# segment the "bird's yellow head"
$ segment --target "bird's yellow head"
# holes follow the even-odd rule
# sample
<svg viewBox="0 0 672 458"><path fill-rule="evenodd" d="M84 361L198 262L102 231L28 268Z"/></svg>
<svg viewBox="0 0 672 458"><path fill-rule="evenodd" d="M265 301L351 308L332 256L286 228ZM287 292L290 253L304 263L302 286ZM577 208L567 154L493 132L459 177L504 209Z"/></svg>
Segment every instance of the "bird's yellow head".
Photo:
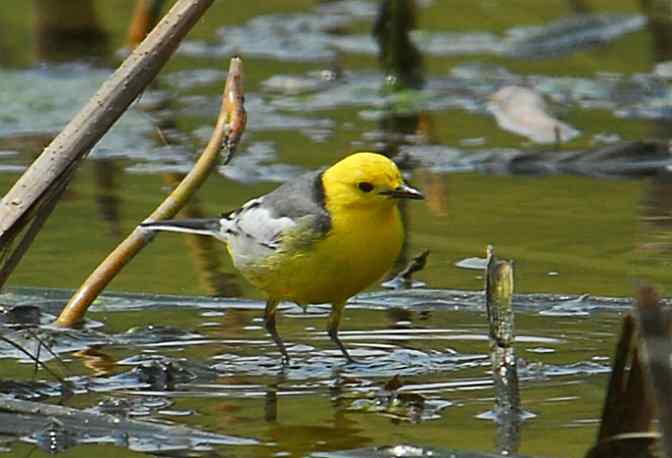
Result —
<svg viewBox="0 0 672 458"><path fill-rule="evenodd" d="M377 207L381 208L393 206L399 198L418 199L424 198L421 192L405 183L395 163L383 155L369 152L361 152L350 155L327 169L322 176L328 206L353 207Z"/></svg>

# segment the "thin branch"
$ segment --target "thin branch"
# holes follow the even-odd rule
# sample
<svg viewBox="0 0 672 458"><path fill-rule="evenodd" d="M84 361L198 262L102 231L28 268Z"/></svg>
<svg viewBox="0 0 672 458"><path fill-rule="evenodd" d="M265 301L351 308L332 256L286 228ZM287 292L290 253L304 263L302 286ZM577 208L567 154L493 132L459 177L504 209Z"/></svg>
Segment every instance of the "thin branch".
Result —
<svg viewBox="0 0 672 458"><path fill-rule="evenodd" d="M224 165L229 162L246 125L246 114L243 104L244 100L242 78L242 60L235 56L231 61L219 116L215 128L208 144L190 172L173 191L145 221L152 221L173 218L203 183L217 162L221 150ZM99 265L74 294L55 323L65 327L71 327L83 318L89 306L116 275L152 238L152 234L137 227L134 231Z"/></svg>
<svg viewBox="0 0 672 458"><path fill-rule="evenodd" d="M65 371L67 372L69 369L61 357L53 351L48 343L43 340L34 330L33 328L24 328L40 345L44 347L47 352L51 355L54 360L58 362Z"/></svg>
<svg viewBox="0 0 672 458"><path fill-rule="evenodd" d="M31 360L37 365L41 367L54 377L57 380L62 384L66 382L65 381L62 376L53 371L38 358L34 355L29 352L20 345L12 340L4 336L0 335L0 340L5 342L27 356Z"/></svg>

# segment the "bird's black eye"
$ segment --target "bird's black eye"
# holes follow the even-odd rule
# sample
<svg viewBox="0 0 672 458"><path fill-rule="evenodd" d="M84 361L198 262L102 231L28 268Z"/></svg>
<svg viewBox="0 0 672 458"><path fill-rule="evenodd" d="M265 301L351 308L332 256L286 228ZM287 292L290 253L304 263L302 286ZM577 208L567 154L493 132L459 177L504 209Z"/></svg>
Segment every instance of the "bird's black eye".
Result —
<svg viewBox="0 0 672 458"><path fill-rule="evenodd" d="M362 182L358 183L358 188L362 191L367 193L372 191L374 188L374 187L371 183L367 182Z"/></svg>

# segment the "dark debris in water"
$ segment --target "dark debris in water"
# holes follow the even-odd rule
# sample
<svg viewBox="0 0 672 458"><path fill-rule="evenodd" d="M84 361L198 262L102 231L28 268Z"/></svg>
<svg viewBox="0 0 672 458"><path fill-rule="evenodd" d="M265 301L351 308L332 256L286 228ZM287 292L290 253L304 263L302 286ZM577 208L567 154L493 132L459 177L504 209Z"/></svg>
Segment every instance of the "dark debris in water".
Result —
<svg viewBox="0 0 672 458"><path fill-rule="evenodd" d="M60 406L13 399L2 396L0 400L0 434L15 437L28 443L32 443L51 453L59 452L78 444L110 444L145 453L158 453L172 451L201 449L218 445L253 445L258 443L252 439L205 432L192 428L154 423L130 419L121 416Z"/></svg>
<svg viewBox="0 0 672 458"><path fill-rule="evenodd" d="M87 409L87 411L96 413L113 415L120 417L129 417L148 416L159 412L163 409L167 409L172 405L172 401L164 397L143 396L128 398L114 397L106 398L98 402L96 406Z"/></svg>
<svg viewBox="0 0 672 458"><path fill-rule="evenodd" d="M593 46L607 43L622 36L642 29L646 24L646 18L639 15L597 14L579 14L563 18L543 26L535 27L517 27L509 31L510 42L506 53L516 57L534 57L539 58L556 56L574 52L578 49L586 49Z"/></svg>
<svg viewBox="0 0 672 458"><path fill-rule="evenodd" d="M24 400L40 400L50 396L57 396L60 394L56 389L54 384L38 381L18 381L5 379L0 381L0 395L5 395Z"/></svg>
<svg viewBox="0 0 672 458"><path fill-rule="evenodd" d="M33 305L18 305L5 308L0 306L0 323L6 326L24 326L31 325L36 326L40 324L47 324L42 322L42 313L40 307Z"/></svg>
<svg viewBox="0 0 672 458"><path fill-rule="evenodd" d="M652 140L642 141L623 142L600 147L587 151L567 152L555 151L538 154L522 154L512 159L508 164L508 172L514 174L538 175L561 174L571 174L601 177L637 177L652 176L672 166L672 156L668 142Z"/></svg>
<svg viewBox="0 0 672 458"><path fill-rule="evenodd" d="M361 394L353 393L352 399L346 399L349 403L348 409L352 411L367 412L374 412L397 420L415 422L430 420L439 418L441 410L452 405L450 401L438 399L431 399L418 393L400 391L403 385L400 377L396 375L386 382L383 388L373 393L369 393L361 398Z"/></svg>
<svg viewBox="0 0 672 458"><path fill-rule="evenodd" d="M175 390L177 386L192 383L199 383L210 382L217 376L217 372L204 364L182 359L173 359L159 355L143 356L137 356L116 362L117 367L123 367L127 365L133 366L130 370L116 374L92 377L77 376L68 378L68 382L72 385L73 389L81 393L90 392L112 392L122 390L128 391L166 393Z"/></svg>
<svg viewBox="0 0 672 458"><path fill-rule="evenodd" d="M416 164L438 172L459 172L472 171L510 175L530 175L534 176L571 174L576 175L598 177L645 177L655 175L672 167L672 155L669 144L665 141L651 140L621 142L585 150L551 150L532 153L514 149L468 148L455 148L436 145L405 147L404 151Z"/></svg>

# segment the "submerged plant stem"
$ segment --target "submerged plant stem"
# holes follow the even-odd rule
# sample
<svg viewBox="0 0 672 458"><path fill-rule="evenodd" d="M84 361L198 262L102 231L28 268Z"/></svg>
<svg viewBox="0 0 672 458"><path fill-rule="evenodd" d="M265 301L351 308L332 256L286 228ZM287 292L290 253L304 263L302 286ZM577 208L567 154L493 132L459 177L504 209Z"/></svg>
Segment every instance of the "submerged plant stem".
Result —
<svg viewBox="0 0 672 458"><path fill-rule="evenodd" d="M145 221L152 221L170 218L176 215L206 179L214 167L223 148L223 165L229 162L246 124L246 115L243 104L242 69L242 60L235 56L231 61L220 112L214 131L207 146L192 169L173 191ZM56 321L59 326L71 327L83 318L89 306L116 275L152 238L154 234L136 227L132 233L99 265L74 294Z"/></svg>
<svg viewBox="0 0 672 458"><path fill-rule="evenodd" d="M498 260L491 245L487 247L487 262L485 275L486 305L489 323L490 347L490 354L496 400L495 407L495 414L497 418L496 447L500 454L510 454L518 451L520 444L520 430L521 412L517 365L517 360L514 347L514 315L512 307L512 298L514 286L513 271L513 262L509 261Z"/></svg>
<svg viewBox="0 0 672 458"><path fill-rule="evenodd" d="M62 384L66 383L62 376L52 370L45 364L41 361L39 355L34 355L20 345L9 338L4 336L0 335L0 341L5 342L19 351L25 355L31 360L35 363L36 367L38 366L42 368L51 375ZM42 342L39 343L42 344Z"/></svg>

